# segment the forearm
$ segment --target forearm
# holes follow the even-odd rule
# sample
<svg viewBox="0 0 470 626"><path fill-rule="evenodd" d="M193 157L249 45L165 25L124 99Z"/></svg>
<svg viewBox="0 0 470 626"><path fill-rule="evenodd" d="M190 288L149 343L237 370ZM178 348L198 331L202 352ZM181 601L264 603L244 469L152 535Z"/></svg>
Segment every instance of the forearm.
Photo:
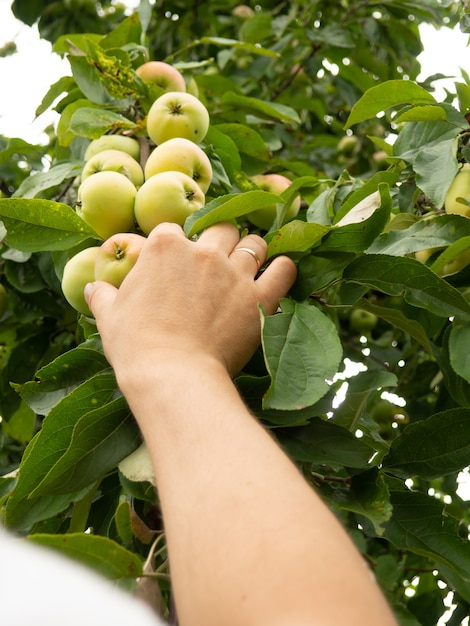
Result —
<svg viewBox="0 0 470 626"><path fill-rule="evenodd" d="M330 626L348 622L348 626L391 625L395 623L367 568L342 528L269 435L248 412L222 365L211 359L196 359L192 368L187 356L162 359L162 365L153 368L139 364L140 373L128 368L121 385L139 422L153 460L169 545L170 564L181 626L307 625Z"/></svg>

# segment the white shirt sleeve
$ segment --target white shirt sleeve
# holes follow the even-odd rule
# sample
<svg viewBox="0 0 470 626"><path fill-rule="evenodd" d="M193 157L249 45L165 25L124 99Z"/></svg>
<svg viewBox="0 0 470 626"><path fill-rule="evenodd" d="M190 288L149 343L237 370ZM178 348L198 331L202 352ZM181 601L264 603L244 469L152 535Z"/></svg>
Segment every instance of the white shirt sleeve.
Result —
<svg viewBox="0 0 470 626"><path fill-rule="evenodd" d="M0 527L0 583L1 625L8 626L68 626L130 626L165 626L150 607L142 601L114 586L104 578L78 563L49 549L12 536Z"/></svg>

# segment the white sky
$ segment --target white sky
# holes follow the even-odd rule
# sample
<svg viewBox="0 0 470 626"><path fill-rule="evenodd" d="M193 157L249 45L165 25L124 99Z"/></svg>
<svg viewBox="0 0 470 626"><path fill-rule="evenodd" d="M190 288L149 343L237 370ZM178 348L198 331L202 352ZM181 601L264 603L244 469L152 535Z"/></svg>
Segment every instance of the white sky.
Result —
<svg viewBox="0 0 470 626"><path fill-rule="evenodd" d="M15 40L18 48L18 53L7 58L0 58L0 83L3 87L3 92L0 98L0 134L10 137L21 137L31 142L42 142L44 138L42 131L47 124L56 119L56 115L51 112L44 113L38 120L34 121L35 110L48 90L49 86L60 77L71 73L68 62L53 54L49 43L39 38L36 28L29 27L15 19L10 10L10 0L0 0L0 48L8 41ZM470 73L470 49L467 44L469 38L457 29L453 31L445 28L437 31L428 25L422 28L422 35L425 52L420 56L423 78L438 72L461 79L460 66ZM446 81L440 81L436 86L444 85ZM453 80L448 81L453 91Z"/></svg>

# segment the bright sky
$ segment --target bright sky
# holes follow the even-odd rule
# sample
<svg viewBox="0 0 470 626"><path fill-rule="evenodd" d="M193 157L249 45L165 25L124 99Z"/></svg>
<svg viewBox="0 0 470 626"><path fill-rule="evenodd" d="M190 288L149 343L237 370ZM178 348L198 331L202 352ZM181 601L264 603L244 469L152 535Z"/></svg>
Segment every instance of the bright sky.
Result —
<svg viewBox="0 0 470 626"><path fill-rule="evenodd" d="M12 56L0 59L0 82L4 87L0 102L0 134L10 137L21 137L31 142L42 142L43 138L42 131L47 124L56 120L56 115L51 112L42 115L38 120L34 121L35 111L51 84L64 75L70 74L70 68L67 61L52 53L50 44L39 38L36 28L31 28L16 20L11 13L10 4L7 0L0 0L0 48L8 41L15 40L18 48L18 53ZM427 26L422 29L422 35L425 51L420 57L422 68L422 78L439 72L461 80L460 66L470 71L470 50L467 46L469 38L458 30L443 29L437 32L431 27ZM447 82L453 91L453 80L436 82L436 86L443 86Z"/></svg>

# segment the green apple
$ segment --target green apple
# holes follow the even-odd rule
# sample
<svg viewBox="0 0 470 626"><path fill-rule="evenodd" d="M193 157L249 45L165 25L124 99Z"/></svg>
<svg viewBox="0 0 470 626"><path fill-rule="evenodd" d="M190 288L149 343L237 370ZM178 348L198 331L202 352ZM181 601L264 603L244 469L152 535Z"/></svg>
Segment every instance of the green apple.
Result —
<svg viewBox="0 0 470 626"><path fill-rule="evenodd" d="M466 163L457 174L450 185L446 193L444 203L445 212L448 214L457 214L466 217L470 217L470 164Z"/></svg>
<svg viewBox="0 0 470 626"><path fill-rule="evenodd" d="M66 299L73 308L80 313L91 318L92 314L84 298L84 289L86 284L95 281L95 263L99 250L99 246L93 246L82 250L69 259L64 267L61 283L63 293Z"/></svg>
<svg viewBox="0 0 470 626"><path fill-rule="evenodd" d="M146 83L154 83L166 91L179 92L185 92L186 88L185 79L179 70L170 64L160 61L149 61L139 66L136 70L137 75Z"/></svg>
<svg viewBox="0 0 470 626"><path fill-rule="evenodd" d="M379 318L374 314L368 311L357 308L352 310L350 316L349 320L350 328L355 331L362 332L367 332L373 330L377 324Z"/></svg>
<svg viewBox="0 0 470 626"><path fill-rule="evenodd" d="M470 264L470 248L462 251L449 261L439 270L438 274L443 277L452 275L457 273L466 267Z"/></svg>
<svg viewBox="0 0 470 626"><path fill-rule="evenodd" d="M198 98L187 92L167 92L155 100L148 113L146 124L148 135L153 142L158 145L171 138L182 137L197 143L201 143L208 131L210 119L208 111L205 106Z"/></svg>
<svg viewBox="0 0 470 626"><path fill-rule="evenodd" d="M140 187L144 181L144 172L139 162L127 153L121 150L108 149L98 153L89 159L85 164L82 171L81 178L82 183L87 178L92 175L102 171L116 171L126 176L136 187Z"/></svg>
<svg viewBox="0 0 470 626"><path fill-rule="evenodd" d="M358 137L354 135L345 135L338 141L338 151L342 154L347 157L351 157L355 153L357 152L360 143Z"/></svg>
<svg viewBox="0 0 470 626"><path fill-rule="evenodd" d="M431 248L427 249L423 249L415 252L414 255L416 259L417 260L424 264L430 259L430 257L440 248Z"/></svg>
<svg viewBox="0 0 470 626"><path fill-rule="evenodd" d="M158 173L145 181L136 194L134 210L137 223L142 231L147 235L152 231L155 226L163 222L169 222L176 223L182 226L188 216L198 209L204 206L205 196L198 184L188 175L178 171L168 171Z"/></svg>
<svg viewBox="0 0 470 626"><path fill-rule="evenodd" d="M251 179L260 189L274 193L279 195L283 192L290 186L292 181L283 175L274 173L272 174L260 174L252 177ZM247 214L246 217L253 225L265 230L269 230L273 224L277 214L276 203ZM287 208L283 223L291 220L295 218L300 210L301 202L300 196L296 196Z"/></svg>
<svg viewBox="0 0 470 626"><path fill-rule="evenodd" d="M206 193L212 181L212 167L209 158L200 146L186 138L178 137L168 140L154 148L148 158L144 168L145 178L147 181L151 176L164 171L179 171L186 174L196 181L204 193Z"/></svg>
<svg viewBox="0 0 470 626"><path fill-rule="evenodd" d="M124 151L138 161L140 160L140 145L137 139L123 135L113 134L109 135L103 135L100 137L91 141L87 147L84 156L84 160L87 161L100 152L111 149Z"/></svg>
<svg viewBox="0 0 470 626"><path fill-rule="evenodd" d="M127 233L116 233L103 242L98 250L95 263L95 279L105 281L113 285L118 288L135 264L146 241L146 238L139 234L126 232Z"/></svg>
<svg viewBox="0 0 470 626"><path fill-rule="evenodd" d="M77 192L78 199L76 209L77 214L91 226L99 236L105 239L116 233L129 231L133 229L134 223L134 202L137 190L134 184L123 174L113 171L101 171L85 179L80 185Z"/></svg>

